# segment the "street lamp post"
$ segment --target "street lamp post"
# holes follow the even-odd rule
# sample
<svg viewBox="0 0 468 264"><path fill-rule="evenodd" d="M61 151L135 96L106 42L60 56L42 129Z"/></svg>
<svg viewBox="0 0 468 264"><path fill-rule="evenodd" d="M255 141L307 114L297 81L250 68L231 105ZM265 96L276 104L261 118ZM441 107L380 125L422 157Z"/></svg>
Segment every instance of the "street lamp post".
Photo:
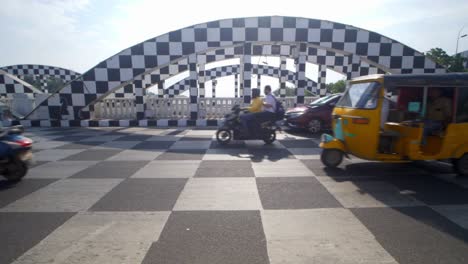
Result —
<svg viewBox="0 0 468 264"><path fill-rule="evenodd" d="M459 39L463 38L467 36L468 36L468 34L465 34L461 36L460 35L463 30L466 26L465 24L460 30L458 33L457 38L456 46L456 50L455 55L459 54L458 53L458 49Z"/></svg>

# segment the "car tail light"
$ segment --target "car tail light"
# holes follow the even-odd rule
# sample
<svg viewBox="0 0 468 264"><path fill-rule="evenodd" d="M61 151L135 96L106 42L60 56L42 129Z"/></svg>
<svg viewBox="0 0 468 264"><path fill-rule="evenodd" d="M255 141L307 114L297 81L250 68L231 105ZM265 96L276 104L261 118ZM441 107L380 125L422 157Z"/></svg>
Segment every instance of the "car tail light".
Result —
<svg viewBox="0 0 468 264"><path fill-rule="evenodd" d="M15 140L15 143L19 144L22 147L30 147L32 145L32 141L31 140L26 138L22 138L22 139Z"/></svg>
<svg viewBox="0 0 468 264"><path fill-rule="evenodd" d="M369 124L369 119L367 118L353 118L352 121L355 124Z"/></svg>

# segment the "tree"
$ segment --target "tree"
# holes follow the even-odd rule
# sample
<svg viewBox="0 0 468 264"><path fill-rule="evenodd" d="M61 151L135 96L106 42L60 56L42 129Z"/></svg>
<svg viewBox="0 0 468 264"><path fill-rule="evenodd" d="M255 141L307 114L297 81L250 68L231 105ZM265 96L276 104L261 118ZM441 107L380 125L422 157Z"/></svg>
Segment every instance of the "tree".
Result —
<svg viewBox="0 0 468 264"><path fill-rule="evenodd" d="M47 84L46 88L49 93L53 93L61 89L65 84L62 79L51 77L47 80L46 84Z"/></svg>
<svg viewBox="0 0 468 264"><path fill-rule="evenodd" d="M437 63L445 67L446 67L449 72L460 72L467 71L467 69L465 69L463 64L467 59L463 57L459 54L456 54L452 56L448 55L443 49L439 48L431 48L426 54L426 56L430 58Z"/></svg>
<svg viewBox="0 0 468 264"><path fill-rule="evenodd" d="M40 81L32 75L26 75L23 77L23 81L25 81L25 82L30 84L36 88L41 89L42 89L41 85L42 86Z"/></svg>
<svg viewBox="0 0 468 264"><path fill-rule="evenodd" d="M326 85L327 91L331 92L332 93L340 93L344 92L346 87L346 84L345 80L340 80L334 83L330 83Z"/></svg>
<svg viewBox="0 0 468 264"><path fill-rule="evenodd" d="M452 59L443 49L439 48L431 48L426 54L426 56L433 60L435 62L443 66L448 67L450 66Z"/></svg>

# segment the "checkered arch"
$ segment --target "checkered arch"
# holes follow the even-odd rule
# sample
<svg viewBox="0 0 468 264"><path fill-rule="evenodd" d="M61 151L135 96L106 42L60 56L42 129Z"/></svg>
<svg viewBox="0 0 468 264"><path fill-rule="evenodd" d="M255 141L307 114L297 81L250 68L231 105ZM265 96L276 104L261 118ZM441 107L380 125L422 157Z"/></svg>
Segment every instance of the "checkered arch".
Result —
<svg viewBox="0 0 468 264"><path fill-rule="evenodd" d="M66 83L78 78L81 74L71 70L58 67L45 65L24 64L22 65L15 65L7 66L0 68L0 69L21 79L24 79L25 75L29 75L38 80L41 86L42 87L35 87L42 90L45 90L47 82L51 77L59 79Z"/></svg>
<svg viewBox="0 0 468 264"><path fill-rule="evenodd" d="M273 16L267 17L259 17L228 19L199 24L171 32L145 41L122 51L99 64L82 75L82 79L74 81L67 87L61 90L59 96L63 94L71 94L72 105L81 107L78 112L74 110L73 116L77 119L90 117L90 113L93 109L92 104L109 93L146 74L194 54L205 53L210 50L233 46L238 49L242 48L243 54L241 78L240 84L244 94L244 102L250 102L251 73L251 59L257 52L264 53L263 49L256 51L256 43L276 43L297 44L304 43L328 50L338 51L346 55L353 55L353 61L347 65L360 70L360 66L355 67L354 57L366 59L371 64L392 73L424 73L445 72L444 68L436 64L422 54L394 40L373 32L347 25L328 21L304 18ZM197 64L206 64L195 57L188 65L191 75L191 119L197 118L197 99L199 94L203 95L202 90L198 91L196 83L198 79ZM58 99L52 97L41 104L37 111L48 111L50 118L59 119L57 107L61 107ZM74 97L79 98L75 104ZM78 93L82 96L72 96Z"/></svg>
<svg viewBox="0 0 468 264"><path fill-rule="evenodd" d="M0 70L0 98L4 97L9 98L13 98L17 94L25 94L32 99L35 93L42 93L42 91L23 81L17 77L2 70Z"/></svg>

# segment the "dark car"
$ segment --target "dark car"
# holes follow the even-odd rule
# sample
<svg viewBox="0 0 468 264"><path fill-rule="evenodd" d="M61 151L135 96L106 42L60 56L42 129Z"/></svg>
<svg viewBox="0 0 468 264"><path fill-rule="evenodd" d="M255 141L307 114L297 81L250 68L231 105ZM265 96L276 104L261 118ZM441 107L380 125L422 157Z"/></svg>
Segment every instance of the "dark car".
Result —
<svg viewBox="0 0 468 264"><path fill-rule="evenodd" d="M308 105L301 106L290 109L287 110L285 114L285 125L291 128L295 128L306 129L313 133L317 133L323 130L331 128L331 114L334 107L337 102L341 97L341 94L333 94L325 97L319 98Z"/></svg>

